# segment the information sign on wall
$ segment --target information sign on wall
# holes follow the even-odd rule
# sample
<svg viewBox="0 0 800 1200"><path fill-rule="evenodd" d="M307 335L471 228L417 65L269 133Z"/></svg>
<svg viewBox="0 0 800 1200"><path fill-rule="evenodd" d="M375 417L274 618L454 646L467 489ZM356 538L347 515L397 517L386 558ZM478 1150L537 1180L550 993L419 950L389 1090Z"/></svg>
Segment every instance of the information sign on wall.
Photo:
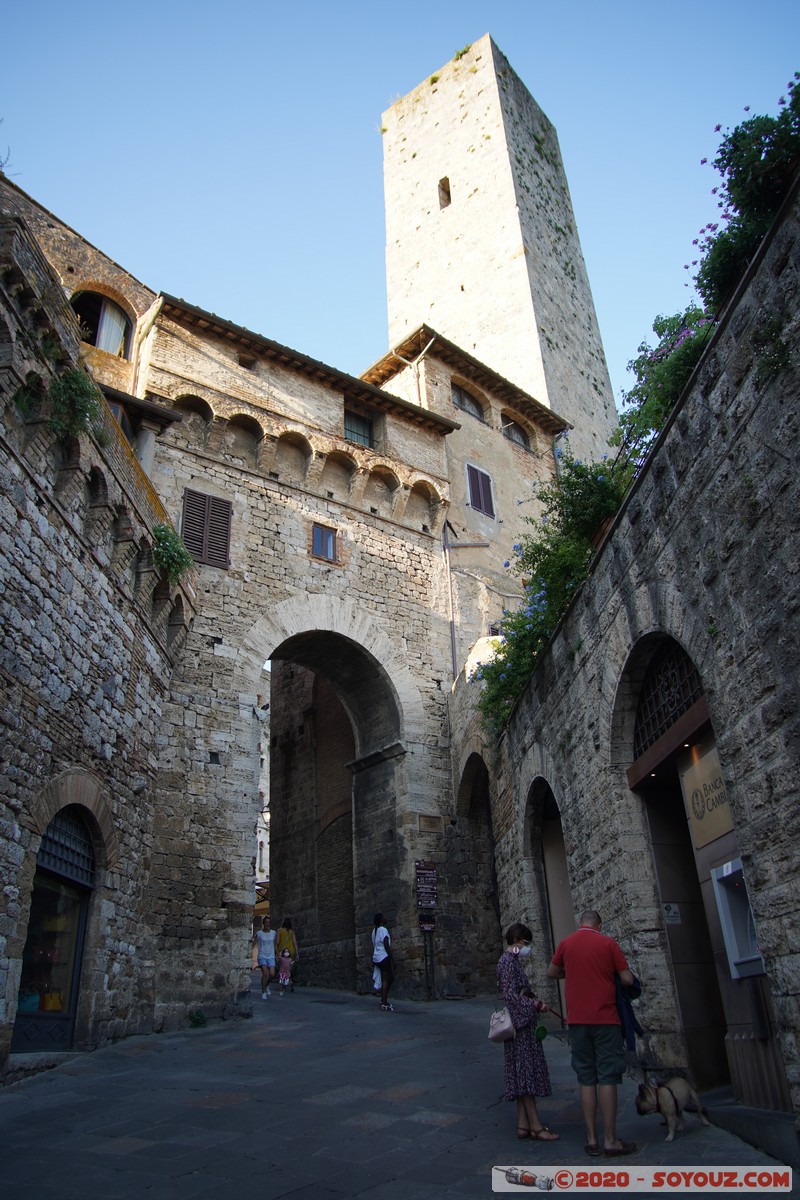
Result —
<svg viewBox="0 0 800 1200"><path fill-rule="evenodd" d="M435 908L437 903L437 875L435 863L427 860L416 860L416 880L417 902L419 908Z"/></svg>

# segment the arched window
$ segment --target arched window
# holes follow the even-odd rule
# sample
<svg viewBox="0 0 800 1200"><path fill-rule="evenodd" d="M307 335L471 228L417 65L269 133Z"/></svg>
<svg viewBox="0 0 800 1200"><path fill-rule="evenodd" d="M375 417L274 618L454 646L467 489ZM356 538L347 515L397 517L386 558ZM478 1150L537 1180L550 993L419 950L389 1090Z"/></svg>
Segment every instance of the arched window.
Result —
<svg viewBox="0 0 800 1200"><path fill-rule="evenodd" d="M679 644L667 638L653 656L643 681L638 704L634 735L634 758L638 759L704 694L702 682L693 662Z"/></svg>
<svg viewBox="0 0 800 1200"><path fill-rule="evenodd" d="M117 357L125 358L129 357L131 322L119 306L101 294L86 291L76 294L72 299L71 304L79 322L83 341Z"/></svg>
<svg viewBox="0 0 800 1200"><path fill-rule="evenodd" d="M526 450L530 449L529 437L523 428L516 422L508 418L504 418L503 425L503 433L506 438L522 448Z"/></svg>
<svg viewBox="0 0 800 1200"><path fill-rule="evenodd" d="M451 383L451 392L453 403L460 409L468 413L481 421L485 421L483 407L476 397L456 383Z"/></svg>

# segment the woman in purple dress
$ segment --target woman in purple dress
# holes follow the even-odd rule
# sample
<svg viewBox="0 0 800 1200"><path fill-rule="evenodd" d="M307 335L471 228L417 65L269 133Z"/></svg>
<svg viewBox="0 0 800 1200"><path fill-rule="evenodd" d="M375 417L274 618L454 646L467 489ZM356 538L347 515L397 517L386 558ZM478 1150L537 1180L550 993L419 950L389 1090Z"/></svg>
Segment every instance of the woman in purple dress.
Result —
<svg viewBox="0 0 800 1200"><path fill-rule="evenodd" d="M508 1008L516 1035L504 1043L504 1060L505 1099L517 1102L517 1137L546 1141L558 1141L559 1135L549 1130L539 1117L535 1097L549 1096L551 1092L549 1073L541 1043L535 1035L538 1014L548 1009L547 1005L534 997L521 962L530 952L532 932L525 924L514 923L506 931L507 948L501 956L497 968L498 987Z"/></svg>

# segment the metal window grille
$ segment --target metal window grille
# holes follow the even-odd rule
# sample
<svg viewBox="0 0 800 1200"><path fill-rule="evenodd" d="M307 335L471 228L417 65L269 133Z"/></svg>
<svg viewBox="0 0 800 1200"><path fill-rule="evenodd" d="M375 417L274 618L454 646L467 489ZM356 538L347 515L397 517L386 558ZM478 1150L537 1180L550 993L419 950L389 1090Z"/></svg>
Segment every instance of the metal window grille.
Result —
<svg viewBox="0 0 800 1200"><path fill-rule="evenodd" d="M60 876L91 887L95 886L95 861L93 845L86 823L73 805L58 812L49 825L43 837L37 856L37 865Z"/></svg>
<svg viewBox="0 0 800 1200"><path fill-rule="evenodd" d="M704 689L699 675L690 658L677 643L669 640L657 651L650 663L643 682L637 711L634 736L634 758L638 759L648 749L703 695Z"/></svg>

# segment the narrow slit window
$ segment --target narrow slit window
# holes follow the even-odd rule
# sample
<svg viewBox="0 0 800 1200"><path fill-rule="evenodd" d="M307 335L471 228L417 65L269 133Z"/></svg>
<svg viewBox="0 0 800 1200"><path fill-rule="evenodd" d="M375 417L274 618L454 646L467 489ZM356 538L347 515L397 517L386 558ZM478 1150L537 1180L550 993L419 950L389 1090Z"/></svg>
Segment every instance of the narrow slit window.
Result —
<svg viewBox="0 0 800 1200"><path fill-rule="evenodd" d="M440 210L448 207L451 203L451 197L450 182L448 177L444 177L440 179L438 186L438 191Z"/></svg>

